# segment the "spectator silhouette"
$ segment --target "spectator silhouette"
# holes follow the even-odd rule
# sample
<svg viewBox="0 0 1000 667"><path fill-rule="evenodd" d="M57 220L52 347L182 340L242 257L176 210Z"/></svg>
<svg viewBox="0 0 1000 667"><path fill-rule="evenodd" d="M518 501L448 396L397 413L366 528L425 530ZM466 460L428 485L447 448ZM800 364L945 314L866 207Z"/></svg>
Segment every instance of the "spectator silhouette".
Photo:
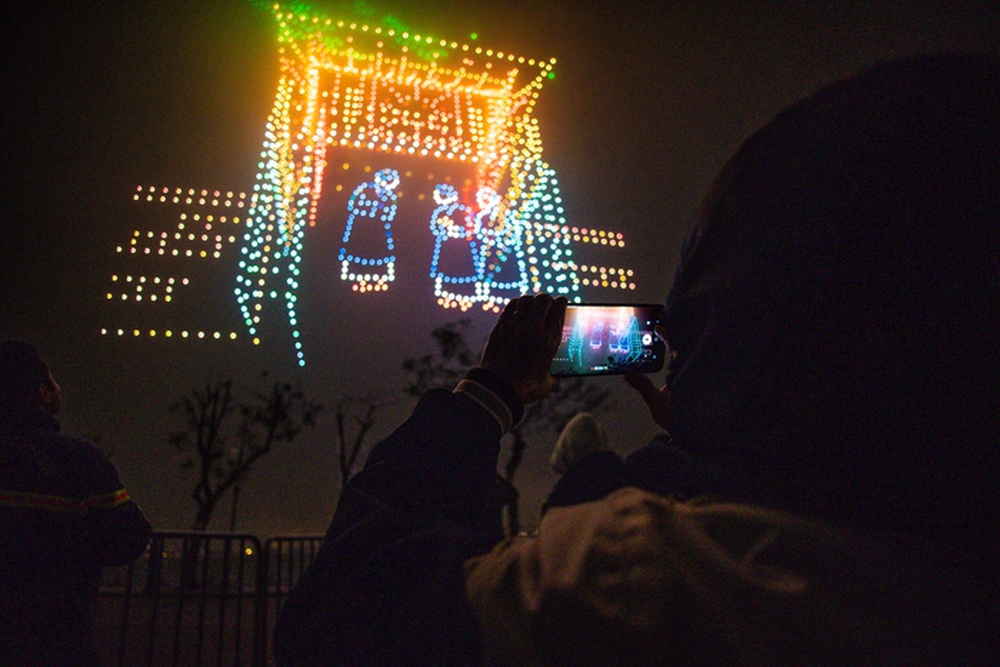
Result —
<svg viewBox="0 0 1000 667"><path fill-rule="evenodd" d="M93 445L60 433L60 425L54 416L61 409L61 391L43 360L30 344L14 341L0 342L0 664L24 667L94 667L100 663L92 647L93 614L103 566L123 565L144 553L152 531L143 514L124 489L112 464Z"/></svg>
<svg viewBox="0 0 1000 667"><path fill-rule="evenodd" d="M990 58L944 54L888 63L833 84L789 108L745 142L720 175L685 246L668 302L664 330L672 351L665 388L642 376L628 376L666 433L624 460L584 438L562 437L556 459L566 470L553 492L536 537L497 538L488 511L500 436L555 383L546 373L559 338L566 300L527 296L509 302L491 334L481 361L453 391L430 390L401 427L379 445L345 489L322 550L283 608L274 644L281 665L752 665L993 664L997 642L1000 564L1000 193L1000 63Z"/></svg>

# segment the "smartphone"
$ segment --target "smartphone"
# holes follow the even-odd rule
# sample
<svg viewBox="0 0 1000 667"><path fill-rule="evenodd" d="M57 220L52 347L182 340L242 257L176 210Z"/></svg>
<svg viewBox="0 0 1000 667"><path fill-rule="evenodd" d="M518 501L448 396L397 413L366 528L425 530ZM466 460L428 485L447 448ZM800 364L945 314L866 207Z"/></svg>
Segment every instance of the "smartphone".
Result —
<svg viewBox="0 0 1000 667"><path fill-rule="evenodd" d="M666 354L666 345L654 330L663 307L657 304L573 304L568 306L560 344L550 369L550 374L554 377L621 374L632 370L645 373L656 372L662 369Z"/></svg>

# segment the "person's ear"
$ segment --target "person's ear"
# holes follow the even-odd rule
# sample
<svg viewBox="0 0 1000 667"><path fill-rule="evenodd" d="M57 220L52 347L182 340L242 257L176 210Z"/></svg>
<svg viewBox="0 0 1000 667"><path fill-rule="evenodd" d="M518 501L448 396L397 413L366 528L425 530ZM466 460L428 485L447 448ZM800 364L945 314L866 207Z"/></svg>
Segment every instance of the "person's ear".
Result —
<svg viewBox="0 0 1000 667"><path fill-rule="evenodd" d="M50 414L56 414L61 409L61 396L58 386L53 382L43 382L38 387L38 395L41 406Z"/></svg>

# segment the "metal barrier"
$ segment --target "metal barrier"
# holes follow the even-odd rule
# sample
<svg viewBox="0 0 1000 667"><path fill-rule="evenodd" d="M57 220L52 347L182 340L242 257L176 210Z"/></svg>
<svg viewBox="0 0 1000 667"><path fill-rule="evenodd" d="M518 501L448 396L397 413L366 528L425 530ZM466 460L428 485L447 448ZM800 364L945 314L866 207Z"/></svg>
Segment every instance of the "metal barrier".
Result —
<svg viewBox="0 0 1000 667"><path fill-rule="evenodd" d="M262 636L265 646L261 649L270 660L269 644L272 628L282 604L294 585L317 555L324 537L316 534L315 536L287 536L270 538L265 544L265 582L261 589L260 604L264 618L265 631Z"/></svg>
<svg viewBox="0 0 1000 667"><path fill-rule="evenodd" d="M298 579L318 553L323 536L309 535L270 538L262 545L254 535L181 531L156 531L145 555L127 566L106 569L95 612L95 645L106 667L228 667L235 666L264 667L274 663L269 651L271 630L282 602Z"/></svg>

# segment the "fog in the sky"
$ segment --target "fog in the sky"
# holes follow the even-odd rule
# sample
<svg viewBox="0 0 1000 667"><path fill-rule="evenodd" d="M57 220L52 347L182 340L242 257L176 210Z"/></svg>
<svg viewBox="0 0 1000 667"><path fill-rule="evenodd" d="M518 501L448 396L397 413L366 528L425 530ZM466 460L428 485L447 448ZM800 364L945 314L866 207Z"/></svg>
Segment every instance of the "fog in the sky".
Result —
<svg viewBox="0 0 1000 667"><path fill-rule="evenodd" d="M434 183L468 178L467 166L356 151L331 156L322 215L304 240L298 320L307 365L298 368L287 320L273 307L259 346L251 345L233 297L242 228L216 219L213 230L225 238L220 258L188 263L128 255L135 232L174 233L180 208L133 199L138 187L250 194L279 75L277 27L265 3L237 0L171 1L95 0L80 3L28 2L5 8L0 128L4 169L0 199L0 337L32 340L48 358L65 394L64 429L100 440L157 528L185 528L192 519L191 481L165 436L181 424L167 407L190 388L228 377L247 384L263 372L302 384L309 396L329 407L342 395L378 395L395 402L381 413L374 434L382 437L403 419L414 402L401 394L401 361L432 351L431 328L462 316L436 305L428 270L433 243L427 227ZM669 286L683 237L717 171L745 138L788 104L831 81L888 58L945 49L998 53L1000 8L993 2L757 2L399 1L365 4L431 36L476 44L538 59L556 58L555 77L544 84L536 109L546 160L557 174L568 225L623 233L625 247L579 246L579 261L632 270L635 290L580 289L585 300L661 303ZM313 431L264 460L243 489L239 529L263 535L325 531L337 496L331 408ZM403 171L396 228L397 279L386 292L359 295L340 279L337 255L350 191L385 166ZM628 453L657 432L636 398L614 378L593 380L615 388L615 409L605 416L615 449ZM551 442L533 442L518 475L528 524L554 478L546 466ZM190 278L173 286L172 302L117 303L129 276L161 277L162 298L169 278ZM473 310L473 345L482 344L494 315ZM158 330L158 337L101 335L121 327ZM313 8L336 17L341 3L316 1ZM163 336L165 329L194 334Z"/></svg>

